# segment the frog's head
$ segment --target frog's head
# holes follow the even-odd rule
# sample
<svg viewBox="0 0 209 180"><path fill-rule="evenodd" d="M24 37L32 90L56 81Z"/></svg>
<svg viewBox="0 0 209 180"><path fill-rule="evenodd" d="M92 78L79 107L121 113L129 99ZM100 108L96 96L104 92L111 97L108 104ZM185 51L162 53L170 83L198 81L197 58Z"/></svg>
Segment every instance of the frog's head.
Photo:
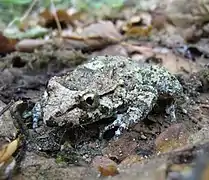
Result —
<svg viewBox="0 0 209 180"><path fill-rule="evenodd" d="M79 102L78 105L80 108L86 111L91 111L97 108L98 108L99 104L99 98L100 98L98 94L94 92L87 92L83 94L78 96L77 102Z"/></svg>
<svg viewBox="0 0 209 180"><path fill-rule="evenodd" d="M44 106L43 109L44 116L43 117L44 120L47 125L52 126L56 126L77 125L81 125L90 124L94 122L98 121L102 119L112 118L114 115L113 108L113 104L111 98L108 98L108 96L102 96L100 95L96 92L86 92L82 91L73 93L72 91L67 95L64 96L60 90L59 96L54 96L52 93L47 99L47 105ZM55 104L59 103L59 106Z"/></svg>
<svg viewBox="0 0 209 180"><path fill-rule="evenodd" d="M77 108L79 108L81 115L79 120L80 122L80 124L87 124L104 119L111 118L115 115L113 105L112 99L105 95L100 95L96 92L85 92L84 94L80 95L76 101L78 102L76 109Z"/></svg>

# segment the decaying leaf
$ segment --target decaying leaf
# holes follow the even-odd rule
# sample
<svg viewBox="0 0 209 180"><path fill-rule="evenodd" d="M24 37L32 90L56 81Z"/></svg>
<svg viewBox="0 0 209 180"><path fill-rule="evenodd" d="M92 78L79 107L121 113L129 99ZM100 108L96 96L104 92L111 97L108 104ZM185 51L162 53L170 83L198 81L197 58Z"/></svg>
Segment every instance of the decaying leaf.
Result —
<svg viewBox="0 0 209 180"><path fill-rule="evenodd" d="M24 39L22 40L16 44L16 50L23 52L32 52L37 48L44 45L45 44L52 42L50 41L52 40L36 39Z"/></svg>
<svg viewBox="0 0 209 180"><path fill-rule="evenodd" d="M1 147L0 154L0 163L2 163L6 161L10 158L11 158L11 157L16 150L17 150L19 142L19 138L16 139L11 142L7 144L3 145L3 147Z"/></svg>
<svg viewBox="0 0 209 180"><path fill-rule="evenodd" d="M99 173L100 172L102 176L114 176L119 173L118 172L118 171L116 166L112 165L109 165L105 167L103 166L99 166L98 169Z"/></svg>
<svg viewBox="0 0 209 180"><path fill-rule="evenodd" d="M172 150L183 146L186 145L188 137L188 132L186 128L183 124L174 124L160 134L155 141L156 148L158 152L167 152L172 151Z"/></svg>
<svg viewBox="0 0 209 180"><path fill-rule="evenodd" d="M109 55L116 56L120 56L118 55L128 57L128 54L126 48L125 49L122 45L118 44L114 44L116 45L110 45L103 49L98 51L93 52L92 55L93 56L103 56L108 54Z"/></svg>
<svg viewBox="0 0 209 180"><path fill-rule="evenodd" d="M125 35L131 37L129 36L134 37L148 37L151 32L152 28L152 26L144 27L139 27L135 26L137 27L128 27L126 32Z"/></svg>
<svg viewBox="0 0 209 180"><path fill-rule="evenodd" d="M8 143L4 142L2 146L1 144L0 155L0 179L8 179L8 177L11 177L12 172L14 169L16 165L16 161L14 157L12 156L17 149L18 147L19 142L19 138L16 139Z"/></svg>
<svg viewBox="0 0 209 180"><path fill-rule="evenodd" d="M126 36L130 37L148 37L152 30L151 19L152 21L151 15L146 13L142 13L142 14L135 16L134 16L123 26L122 27L122 31L124 32Z"/></svg>
<svg viewBox="0 0 209 180"><path fill-rule="evenodd" d="M17 40L8 38L1 33L3 32L0 32L0 53L4 54L7 53L11 52L15 50L15 46L17 42Z"/></svg>
<svg viewBox="0 0 209 180"><path fill-rule="evenodd" d="M131 155L129 156L123 160L120 164L120 165L124 166L128 166L127 167L139 162L144 159L142 158L144 157L142 157L138 155Z"/></svg>
<svg viewBox="0 0 209 180"><path fill-rule="evenodd" d="M207 180L209 176L209 162L207 162L207 164L203 172L202 176L202 180Z"/></svg>
<svg viewBox="0 0 209 180"><path fill-rule="evenodd" d="M203 23L208 21L209 15L208 17L209 12L208 8L209 4L208 0L203 0L205 1L199 0L192 0L188 2L189 1L183 0L172 0L166 5L165 12L169 19L175 26L184 28L188 28L193 24L203 24Z"/></svg>
<svg viewBox="0 0 209 180"><path fill-rule="evenodd" d="M64 39L65 47L69 48L70 49L98 49L106 47L108 45L117 43L121 41L122 40L122 36L116 29L112 22L108 21L101 21L95 24L92 24L86 27L80 32L75 33L67 34L62 35Z"/></svg>
<svg viewBox="0 0 209 180"><path fill-rule="evenodd" d="M33 38L41 37L47 33L49 32L49 30L45 28L39 26L35 26L33 27L32 27L24 31L19 30L17 27L8 28L4 30L4 35L11 38L16 39Z"/></svg>
<svg viewBox="0 0 209 180"><path fill-rule="evenodd" d="M54 12L51 11L47 9L46 9L40 13L41 20L40 18L40 24L44 26L48 26L47 27L53 24L53 23L56 24L55 21L55 13L57 14L56 15L59 21L59 23L64 23L66 27L68 24L71 25L73 27L75 27L75 25L74 21L79 20L80 20L81 16L82 16L82 12L77 12L71 13L70 11L63 9L59 9L55 11L57 12Z"/></svg>
<svg viewBox="0 0 209 180"><path fill-rule="evenodd" d="M115 162L104 156L96 156L93 160L92 164L94 168L98 170L101 176L113 176L119 173L117 168L117 164Z"/></svg>
<svg viewBox="0 0 209 180"><path fill-rule="evenodd" d="M136 53L141 54L145 57L149 57L154 55L154 53L152 47L146 46L141 45L141 46L134 45L127 43L122 43L122 44L126 49L128 52L128 53L132 54Z"/></svg>

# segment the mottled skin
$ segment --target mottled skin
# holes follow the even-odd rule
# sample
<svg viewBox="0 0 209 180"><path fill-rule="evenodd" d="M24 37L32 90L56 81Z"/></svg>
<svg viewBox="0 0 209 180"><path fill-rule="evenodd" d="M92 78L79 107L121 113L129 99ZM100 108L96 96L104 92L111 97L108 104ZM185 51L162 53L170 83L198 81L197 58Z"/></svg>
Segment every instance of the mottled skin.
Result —
<svg viewBox="0 0 209 180"><path fill-rule="evenodd" d="M43 119L46 124L58 126L75 125L80 125L89 124L102 119L106 118L106 119L114 117L115 119L112 123L106 126L102 134L106 131L116 126L118 127L115 133L115 138L122 134L123 130L130 127L146 117L156 103L157 99L163 96L172 98L174 103L168 109L172 116L172 119L175 119L175 105L183 99L182 87L177 79L166 70L161 67L144 64L140 64L124 57L116 56L98 56L91 59L88 63L78 66L75 70L64 76L60 77L54 77L49 81L46 93L42 101L43 115Z"/></svg>

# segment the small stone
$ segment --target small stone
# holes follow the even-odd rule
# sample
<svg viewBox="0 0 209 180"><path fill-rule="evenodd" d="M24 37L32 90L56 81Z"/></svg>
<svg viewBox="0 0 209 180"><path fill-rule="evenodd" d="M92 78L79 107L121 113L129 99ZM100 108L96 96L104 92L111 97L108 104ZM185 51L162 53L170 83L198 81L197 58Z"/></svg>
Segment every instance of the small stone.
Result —
<svg viewBox="0 0 209 180"><path fill-rule="evenodd" d="M115 162L104 156L97 156L93 159L92 164L92 165L98 172L99 170L100 175L103 176L114 176L118 174L119 173L118 171L117 164Z"/></svg>
<svg viewBox="0 0 209 180"><path fill-rule="evenodd" d="M141 134L141 139L146 140L148 138L143 134Z"/></svg>

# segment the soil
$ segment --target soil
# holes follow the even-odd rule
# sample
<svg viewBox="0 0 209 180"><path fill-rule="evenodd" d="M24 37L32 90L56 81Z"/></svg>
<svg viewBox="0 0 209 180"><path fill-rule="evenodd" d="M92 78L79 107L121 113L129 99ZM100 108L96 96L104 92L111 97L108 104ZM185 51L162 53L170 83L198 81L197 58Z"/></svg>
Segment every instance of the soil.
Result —
<svg viewBox="0 0 209 180"><path fill-rule="evenodd" d="M206 66L208 61L207 50L207 42L202 41L194 48L189 49L190 52L189 57L183 57L178 48L173 49L166 56L159 53L160 58L154 57L145 58L145 62L164 65L178 77L188 98L188 102L184 110L178 108L176 114L177 122L170 122L166 121L164 108L157 107L150 113L148 117L126 132L117 140L111 139L113 131L107 132L102 140L98 138L99 132L104 126L108 122L91 124L84 127L73 127L57 128L47 127L44 123L40 121L39 126L35 131L32 127L32 118L30 113L34 105L42 96L47 84L48 80L55 75L61 75L72 70L81 63L85 63L92 55L100 54L101 55L109 54L114 55L119 54L137 58L141 54L134 50L128 50L121 45L113 45L91 52L85 52L60 48L53 45L45 45L31 53L21 52L16 51L0 58L0 110L6 107L9 107L1 114L0 135L13 139L20 134L22 138L22 144L13 158L17 158L16 162L19 169L13 173L13 179L57 179L78 179L89 180L98 179L99 173L103 179L101 168L99 171L100 163L93 166L94 157L102 156L114 162L118 170L117 175L109 178L114 180L133 179L131 180L142 179L152 180L157 179L167 179L171 180L174 172L181 174L185 173L184 167L188 167L191 176L195 176L192 172L193 164L199 164L198 159L204 152L208 152L209 148L209 68ZM162 45L156 44L154 39L152 48L166 48ZM209 155L204 153L204 159L209 164ZM143 42L143 46L149 46L152 42ZM205 47L203 52L199 47ZM183 180L178 175L177 180ZM10 106L11 101L14 104Z"/></svg>
<svg viewBox="0 0 209 180"><path fill-rule="evenodd" d="M203 136L208 135L208 103L209 99L207 79L205 79L204 86L201 86L197 83L202 80L203 71L209 73L207 68L195 74L182 76L178 76L189 98L189 103L186 108L187 112L177 111L177 122L165 122L165 112L156 110L151 113L146 119L138 124L132 129L122 135L119 140L111 140L111 132L107 134L105 139L101 141L98 140L98 136L99 128L103 128L101 124L95 124L88 127L77 129L56 129L46 128L44 124L40 125L36 132L32 130L32 126L31 119L25 120L26 126L29 133L29 137L27 141L27 149L25 153L25 159L22 160L21 167L22 170L18 176L21 179L27 179L32 176L32 179L68 179L96 179L98 173L88 167L94 157L99 155L106 156L116 162L121 169L120 174L112 179L126 179L126 177L137 180L139 173L142 179L145 169L147 174L152 173L148 179L153 179L154 174L153 169L157 168L159 163L163 164L167 163L167 157L171 157L168 152L174 152L170 149L167 153L166 147L161 151L166 155L159 155L159 145L163 139L162 137L158 144L156 140L160 138L160 134L170 127L179 124L180 129L183 128L183 136L186 136L186 144L191 146L198 141L195 139L204 140ZM5 103L15 100L23 100L23 102L16 107L15 112L20 114L32 108L34 103L40 98L50 77L64 73L71 70L79 64L84 62L89 56L79 53L57 50L52 53L41 50L35 53L22 53L18 52L12 53L1 60L5 66L1 73L1 93L0 100ZM123 167L123 160L133 155L137 155L141 157L146 157L143 163L138 162L131 167ZM196 82L192 80L195 76ZM190 149L187 147L189 151L196 151ZM205 128L205 132L200 133ZM182 141L177 138L176 141ZM182 147L177 145L177 148ZM174 159L177 159L177 154Z"/></svg>

